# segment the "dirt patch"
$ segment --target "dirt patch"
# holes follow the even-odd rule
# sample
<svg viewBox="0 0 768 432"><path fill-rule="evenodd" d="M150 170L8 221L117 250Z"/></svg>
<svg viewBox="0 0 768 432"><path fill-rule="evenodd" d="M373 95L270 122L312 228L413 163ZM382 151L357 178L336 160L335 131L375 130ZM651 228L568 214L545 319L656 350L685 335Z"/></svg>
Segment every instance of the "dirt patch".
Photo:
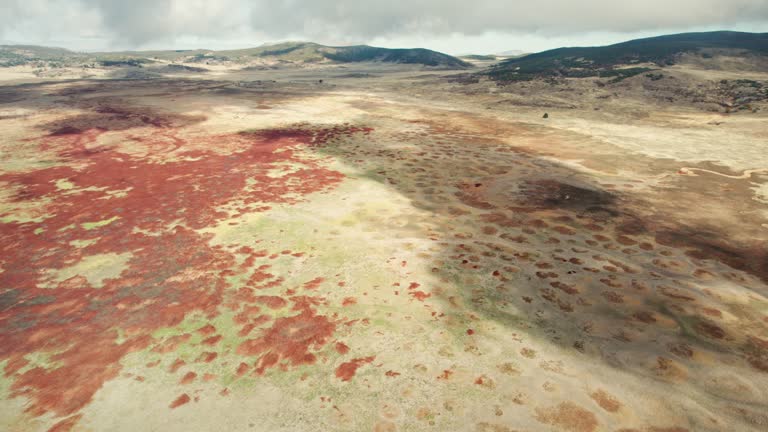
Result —
<svg viewBox="0 0 768 432"><path fill-rule="evenodd" d="M541 423L557 427L559 429L571 432L591 432L597 430L598 422L595 415L591 412L571 402L564 402L556 406L548 408L536 408L536 419Z"/></svg>
<svg viewBox="0 0 768 432"><path fill-rule="evenodd" d="M600 407L609 412L614 413L619 411L622 405L617 399L608 393L601 389L599 389L590 394L591 398L600 405Z"/></svg>

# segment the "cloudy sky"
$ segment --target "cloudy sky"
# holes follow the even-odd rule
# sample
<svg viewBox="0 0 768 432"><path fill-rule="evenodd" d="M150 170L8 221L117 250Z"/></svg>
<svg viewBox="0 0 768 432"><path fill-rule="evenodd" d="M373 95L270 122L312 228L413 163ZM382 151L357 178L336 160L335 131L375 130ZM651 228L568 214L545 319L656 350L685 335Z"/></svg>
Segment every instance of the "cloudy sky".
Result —
<svg viewBox="0 0 768 432"><path fill-rule="evenodd" d="M510 50L538 51L561 46L598 45L659 34L722 29L768 32L768 0L420 0L0 0L0 43L17 43L59 46L77 50L227 48L240 48L287 40L307 40L334 45L363 43L388 47L425 47L453 54L494 53Z"/></svg>

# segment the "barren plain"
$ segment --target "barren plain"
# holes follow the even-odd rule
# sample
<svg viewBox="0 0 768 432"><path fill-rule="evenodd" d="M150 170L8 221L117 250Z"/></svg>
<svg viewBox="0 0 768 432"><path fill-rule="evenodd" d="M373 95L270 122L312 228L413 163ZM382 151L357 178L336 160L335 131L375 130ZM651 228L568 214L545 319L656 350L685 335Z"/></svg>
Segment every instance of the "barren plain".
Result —
<svg viewBox="0 0 768 432"><path fill-rule="evenodd" d="M768 80L768 74L717 71L690 64L667 69L659 80L640 75L609 84L591 78L503 85L457 72L379 65L236 71L218 67L207 73L77 70L41 77L22 67L3 69L0 99L0 429L11 431L513 431L622 432L761 431L768 429L768 125L765 104L733 113L707 101L724 79ZM704 96L669 94L668 80L684 83Z"/></svg>

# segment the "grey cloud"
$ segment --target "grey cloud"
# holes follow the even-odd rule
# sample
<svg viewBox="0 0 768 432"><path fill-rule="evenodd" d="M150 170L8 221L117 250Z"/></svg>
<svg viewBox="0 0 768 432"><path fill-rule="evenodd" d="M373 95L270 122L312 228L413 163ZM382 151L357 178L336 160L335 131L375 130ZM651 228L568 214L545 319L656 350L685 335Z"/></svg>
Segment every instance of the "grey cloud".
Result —
<svg viewBox="0 0 768 432"><path fill-rule="evenodd" d="M457 33L471 35L489 31L512 32L537 31L549 34L564 34L587 31L607 31L630 32L660 28L723 25L768 19L768 0L649 0L628 2L612 0L527 0L523 1L485 0L422 0L400 1L318 0L295 0L275 2L259 2L253 16L254 25L274 34L289 34L296 31L318 36L325 34L365 37L384 36L404 31L431 34Z"/></svg>
<svg viewBox="0 0 768 432"><path fill-rule="evenodd" d="M174 38L178 36L191 35L215 36L219 34L226 36L235 26L247 24L241 12L249 10L248 2L237 0L208 1L204 0L132 0L128 1L112 0L81 0L81 4L99 12L102 18L104 31L110 33L130 45L140 45L151 41Z"/></svg>
<svg viewBox="0 0 768 432"><path fill-rule="evenodd" d="M121 1L99 0L83 0L84 6L94 9L99 12L103 20L103 26L117 37L125 38L128 43L137 45L163 37L172 36L175 30L170 0L139 0Z"/></svg>
<svg viewBox="0 0 768 432"><path fill-rule="evenodd" d="M409 0L217 0L0 0L4 10L0 22L0 37L8 33L29 34L32 39L48 31L95 34L124 46L136 46L188 36L212 39L226 39L246 31L271 39L291 37L324 41L367 41L372 39L410 35L440 36L452 34L477 35L487 32L512 33L535 32L544 35L560 36L586 32L637 32L658 29L708 27L728 27L738 23L768 23L768 0L648 0L627 2L612 0ZM68 22L61 22L62 11L66 12Z"/></svg>

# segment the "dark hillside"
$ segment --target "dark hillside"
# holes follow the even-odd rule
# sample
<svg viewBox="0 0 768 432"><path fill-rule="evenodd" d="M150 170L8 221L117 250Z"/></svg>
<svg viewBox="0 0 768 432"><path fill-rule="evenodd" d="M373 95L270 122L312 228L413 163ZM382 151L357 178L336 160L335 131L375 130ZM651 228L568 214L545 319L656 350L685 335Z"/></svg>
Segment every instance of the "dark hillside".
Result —
<svg viewBox="0 0 768 432"><path fill-rule="evenodd" d="M742 51L746 54L757 55L768 55L768 33L750 33L723 31L717 32L690 33L662 36L635 40L602 47L581 47L559 48L508 60L490 69L486 74L493 79L504 81L518 81L557 76L568 77L584 77L597 76L621 79L651 70L647 67L630 67L636 64L651 64L661 67L673 64L682 53L701 52L704 56L713 55L705 51L722 49Z"/></svg>

